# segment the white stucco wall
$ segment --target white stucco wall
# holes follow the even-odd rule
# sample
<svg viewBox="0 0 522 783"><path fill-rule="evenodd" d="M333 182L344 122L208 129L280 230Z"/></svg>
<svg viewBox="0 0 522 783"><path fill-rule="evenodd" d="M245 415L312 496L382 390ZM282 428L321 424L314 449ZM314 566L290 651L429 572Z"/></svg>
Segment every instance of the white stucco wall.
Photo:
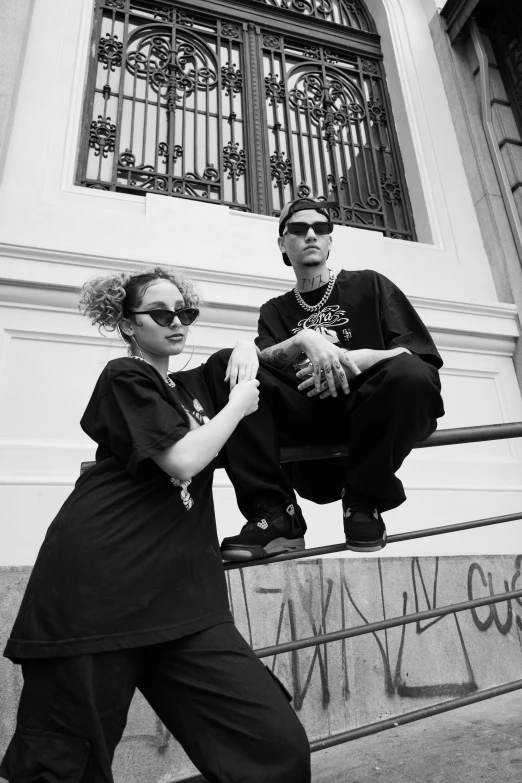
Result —
<svg viewBox="0 0 522 783"><path fill-rule="evenodd" d="M236 212L224 207L149 194L145 197L83 189L73 185L93 0L36 0L0 193L0 505L9 511L0 524L0 565L32 563L47 526L71 488L81 460L91 458L94 450L77 425L101 366L122 350L115 339L102 337L75 310L75 291L88 277L114 269L137 269L145 263L174 264L195 279L209 305L195 329L196 348L193 363L242 336L254 336L258 305L292 285L292 273L281 262L276 245L277 219ZM427 23L426 5L413 0L368 0L382 36L389 85L408 182L421 242L412 243L388 239L372 232L336 226L331 262L334 269L374 268L390 277L409 295L435 337L446 363L442 376L447 410L443 428L522 419L522 403L511 360L518 332L514 307L498 302L471 199ZM386 518L392 532L511 512L522 506L522 445L515 441L415 451L401 471L411 500ZM519 522L501 527L393 546L386 551L391 555L520 551L522 540ZM305 504L309 522L308 547L341 541L340 503L321 508ZM225 476L216 479L216 503L221 533L236 531L241 521Z"/></svg>

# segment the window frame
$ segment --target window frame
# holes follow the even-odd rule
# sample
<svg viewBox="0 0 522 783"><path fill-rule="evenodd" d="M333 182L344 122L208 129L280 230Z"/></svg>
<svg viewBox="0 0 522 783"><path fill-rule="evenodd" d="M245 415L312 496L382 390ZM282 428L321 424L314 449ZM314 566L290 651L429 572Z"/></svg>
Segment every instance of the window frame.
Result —
<svg viewBox="0 0 522 783"><path fill-rule="evenodd" d="M390 144L403 204L402 208L408 231L378 226L365 226L348 222L343 224L367 230L376 230L388 236L417 241L413 217L385 73L379 35L375 31L367 32L264 3L259 0L150 0L150 6L159 9L171 5L190 16L197 14L241 27L245 35L245 67L244 82L250 85L251 95L245 102L245 149L249 149L246 158L246 188L250 193L251 209L242 211L265 215L278 215L280 210L269 210L269 190L272 185L269 152L267 148L267 108L265 98L262 53L260 38L261 30L303 41L303 46L310 45L343 50L378 62L382 87L382 95L388 119L388 128ZM109 9L106 0L94 0L89 58L83 103L79 149L76 168L75 185L97 188L95 184L87 184L85 175L94 102L98 63L98 46L101 36L103 13L105 9L128 13L128 0L122 0L124 8ZM146 195L147 191L126 190L115 183L118 149L115 153L111 191ZM375 24L363 1L359 0L374 28ZM198 203L198 198L177 194L173 197L188 198ZM224 204L223 200L207 199L206 203ZM228 207L241 210L241 206L226 203ZM127 41L122 41L124 53ZM116 4L121 0L107 0Z"/></svg>

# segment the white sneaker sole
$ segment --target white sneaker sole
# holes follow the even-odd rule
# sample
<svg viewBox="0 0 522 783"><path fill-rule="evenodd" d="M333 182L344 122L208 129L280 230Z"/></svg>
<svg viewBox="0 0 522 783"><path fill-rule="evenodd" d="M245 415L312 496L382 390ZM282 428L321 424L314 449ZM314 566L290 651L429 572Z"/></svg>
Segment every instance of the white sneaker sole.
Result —
<svg viewBox="0 0 522 783"><path fill-rule="evenodd" d="M382 550L386 545L387 541L387 537L385 532L382 539L372 542L363 542L351 541L346 538L346 549L356 552L376 552Z"/></svg>
<svg viewBox="0 0 522 783"><path fill-rule="evenodd" d="M273 555L290 552L300 551L305 549L305 543L304 538L292 539L288 539L281 537L273 540L264 547L259 546L245 547L238 545L234 545L229 548L225 549L221 552L223 560L228 561L237 561L259 559Z"/></svg>

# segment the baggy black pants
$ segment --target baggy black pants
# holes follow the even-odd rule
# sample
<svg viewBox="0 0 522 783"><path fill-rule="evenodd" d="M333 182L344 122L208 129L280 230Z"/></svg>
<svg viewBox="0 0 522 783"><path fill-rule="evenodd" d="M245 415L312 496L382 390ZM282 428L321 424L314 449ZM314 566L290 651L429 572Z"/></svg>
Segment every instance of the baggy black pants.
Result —
<svg viewBox="0 0 522 783"><path fill-rule="evenodd" d="M310 398L296 387L301 382L292 375L261 364L258 375L261 401L257 412L244 418L224 448L224 465L235 489L240 509L247 519L257 499L264 498L286 502L294 497L293 487L303 496L321 504L340 499L342 488L347 487L352 497L368 501L382 512L399 506L405 499L403 486L395 474L416 443L426 438L436 427L436 419L444 414L438 370L417 356L404 353L379 362L350 381L350 395L340 392L337 398ZM334 444L348 443L349 457L341 461L331 460L305 462L294 466L280 467L280 446L295 445ZM223 381L230 351L223 350L210 357L205 366L205 380L217 411L228 402L228 386Z"/></svg>
<svg viewBox="0 0 522 783"><path fill-rule="evenodd" d="M24 684L18 714L18 726L0 768L0 775L12 783L112 783L111 764L115 749L123 733L132 697L137 687L167 728L181 744L192 761L210 783L310 783L310 751L305 731L282 691L232 623L227 622L178 640L151 646L63 658L28 660L23 663Z"/></svg>

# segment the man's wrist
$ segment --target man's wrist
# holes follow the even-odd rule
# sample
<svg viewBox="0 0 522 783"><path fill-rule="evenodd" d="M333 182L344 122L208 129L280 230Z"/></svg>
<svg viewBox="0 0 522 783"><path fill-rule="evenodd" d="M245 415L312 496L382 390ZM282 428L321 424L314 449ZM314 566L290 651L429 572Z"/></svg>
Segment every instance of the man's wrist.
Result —
<svg viewBox="0 0 522 783"><path fill-rule="evenodd" d="M312 329L305 328L296 333L294 336L296 346L302 350L306 347L307 343L309 344L310 339L314 339L321 336L314 330Z"/></svg>
<svg viewBox="0 0 522 783"><path fill-rule="evenodd" d="M294 335L294 340L295 344L298 348L303 349L306 338L305 332L309 331L307 329L303 329L298 332Z"/></svg>

